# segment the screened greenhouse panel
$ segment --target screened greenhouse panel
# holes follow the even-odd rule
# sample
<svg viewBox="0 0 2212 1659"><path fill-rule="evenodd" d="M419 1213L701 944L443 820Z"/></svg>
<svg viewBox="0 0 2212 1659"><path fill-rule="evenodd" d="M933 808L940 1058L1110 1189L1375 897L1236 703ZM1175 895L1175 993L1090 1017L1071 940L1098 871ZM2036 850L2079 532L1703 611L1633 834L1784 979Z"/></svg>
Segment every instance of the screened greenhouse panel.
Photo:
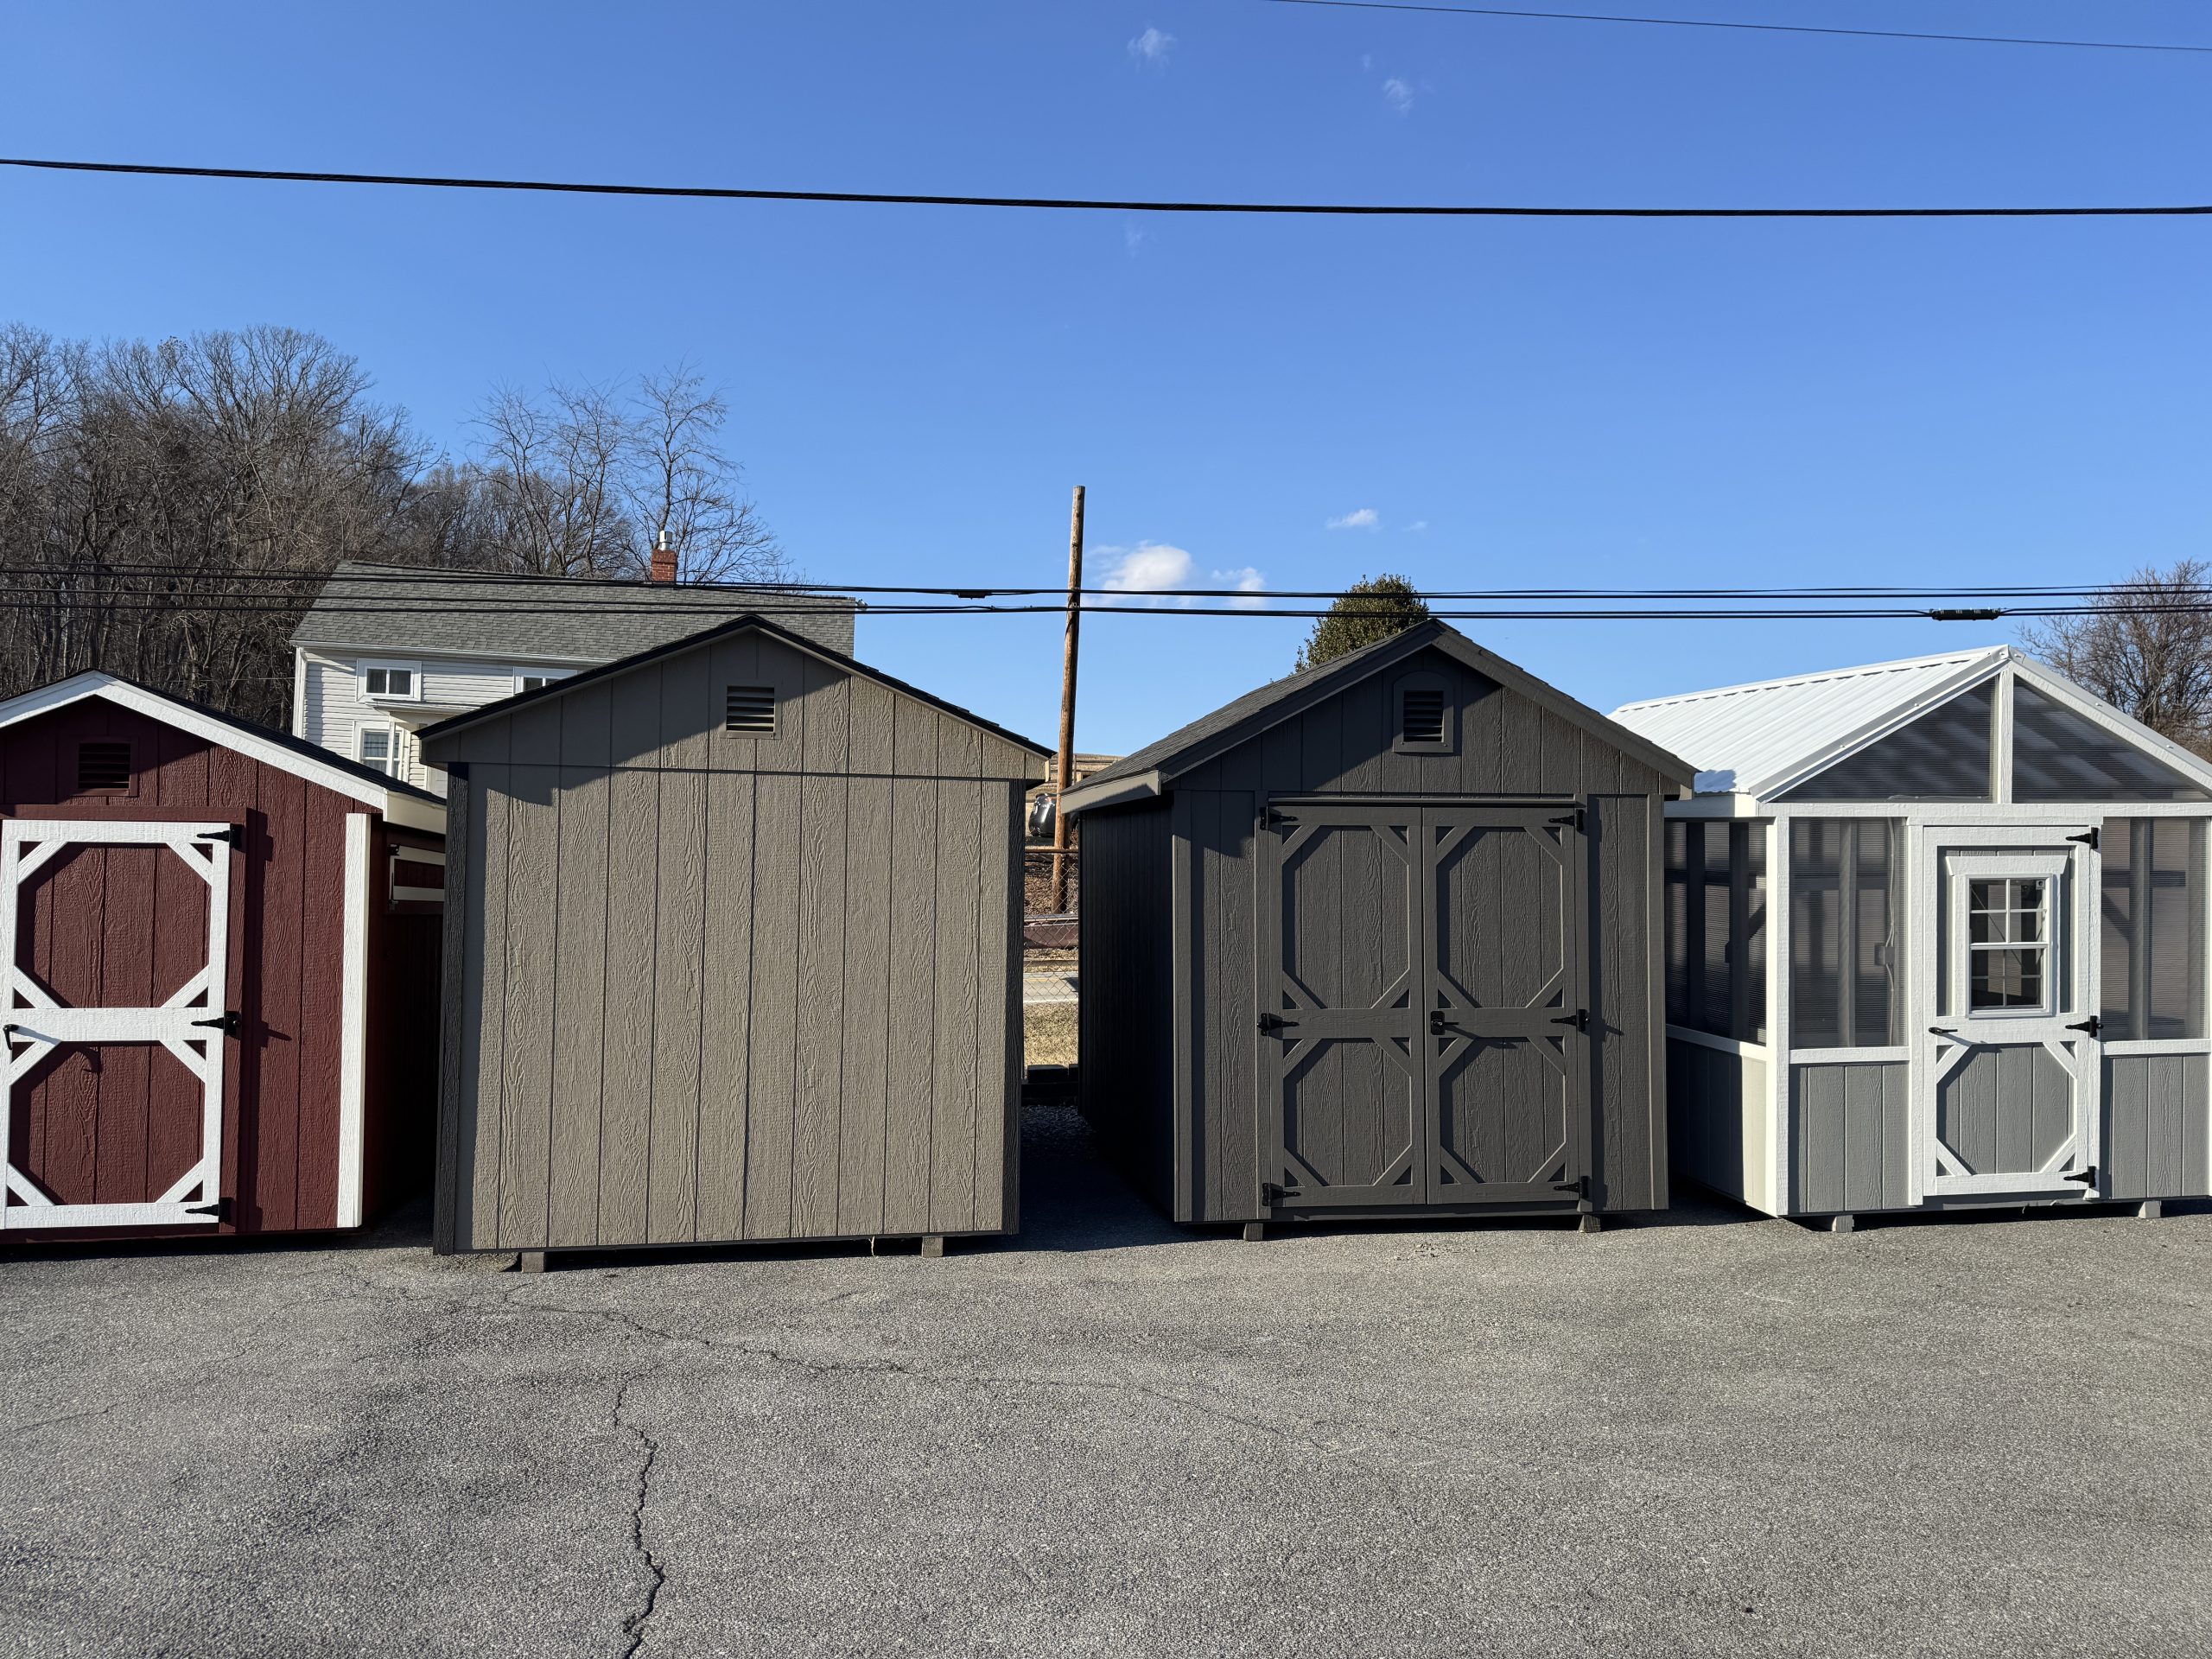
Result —
<svg viewBox="0 0 2212 1659"><path fill-rule="evenodd" d="M2205 1035L2203 916L2204 824L2200 821L2170 819L2108 819L2103 828L2100 940L2104 1035L2108 1040L2199 1039Z"/></svg>
<svg viewBox="0 0 2212 1659"><path fill-rule="evenodd" d="M2020 680L2015 683L2012 751L2014 798L2022 802L2201 801L2211 798L2204 789L2158 760Z"/></svg>
<svg viewBox="0 0 2212 1659"><path fill-rule="evenodd" d="M1784 793L1780 798L1800 801L1878 801L1898 800L1988 801L1991 798L1991 760L1995 683L1994 680L1962 693Z"/></svg>
<svg viewBox="0 0 2212 1659"><path fill-rule="evenodd" d="M1900 828L1888 820L1799 819L1790 824L1789 915L1790 1046L1794 1049L1890 1046L1903 1041L1903 867L1897 854Z"/></svg>
<svg viewBox="0 0 2212 1659"><path fill-rule="evenodd" d="M1666 969L1668 1021L1673 1025L1750 1042L1765 1040L1765 823L1674 819L1666 823Z"/></svg>

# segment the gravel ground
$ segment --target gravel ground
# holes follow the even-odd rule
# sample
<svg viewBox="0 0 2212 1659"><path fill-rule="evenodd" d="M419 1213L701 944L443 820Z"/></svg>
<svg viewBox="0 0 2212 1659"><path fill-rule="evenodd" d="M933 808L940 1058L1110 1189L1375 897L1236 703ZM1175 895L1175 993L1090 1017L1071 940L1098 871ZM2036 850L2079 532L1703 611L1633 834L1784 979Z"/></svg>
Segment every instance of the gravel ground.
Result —
<svg viewBox="0 0 2212 1659"><path fill-rule="evenodd" d="M1302 1231L1259 1246L1168 1227L1099 1169L1069 1114L1031 1113L1025 1235L934 1261L836 1248L583 1259L538 1277L427 1254L418 1214L350 1249L65 1249L0 1256L6 1426L0 1441L0 1652L32 1655L833 1654L1865 1654L2203 1652L2212 1614L2212 1424L2205 1380L2212 1214L1913 1222L1834 1237L1710 1205L1587 1237L1548 1224Z"/></svg>

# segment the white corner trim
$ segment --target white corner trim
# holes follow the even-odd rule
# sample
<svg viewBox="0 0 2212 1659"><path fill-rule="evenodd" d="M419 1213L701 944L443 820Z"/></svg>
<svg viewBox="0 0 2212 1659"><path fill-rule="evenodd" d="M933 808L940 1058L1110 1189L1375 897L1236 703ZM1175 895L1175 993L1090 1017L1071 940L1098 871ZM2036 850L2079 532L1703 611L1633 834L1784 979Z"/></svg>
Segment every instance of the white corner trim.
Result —
<svg viewBox="0 0 2212 1659"><path fill-rule="evenodd" d="M305 741L306 699L308 680L308 661L306 653L296 646L292 708L290 725L291 735Z"/></svg>
<svg viewBox="0 0 2212 1659"><path fill-rule="evenodd" d="M346 826L343 893L338 1170L336 1226L354 1229L362 1224L368 946L372 821L369 813L348 813Z"/></svg>

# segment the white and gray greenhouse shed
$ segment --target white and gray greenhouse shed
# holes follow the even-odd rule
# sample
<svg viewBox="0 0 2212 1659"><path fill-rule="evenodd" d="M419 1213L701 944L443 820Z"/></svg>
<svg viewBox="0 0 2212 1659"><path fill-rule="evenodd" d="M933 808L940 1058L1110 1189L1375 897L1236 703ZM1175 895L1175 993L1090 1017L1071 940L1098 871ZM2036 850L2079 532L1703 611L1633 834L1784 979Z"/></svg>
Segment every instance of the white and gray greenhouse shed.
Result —
<svg viewBox="0 0 2212 1659"><path fill-rule="evenodd" d="M2163 1199L2211 1193L2212 1040L2208 1040L2206 822L2212 817L2212 766L2016 649L2000 646L1645 701L1618 709L1611 718L1700 768L1693 796L1665 806L1668 1065L1675 1169L1771 1215L1833 1217L1840 1230L1859 1212L2004 1205L2133 1201L2154 1217Z"/></svg>

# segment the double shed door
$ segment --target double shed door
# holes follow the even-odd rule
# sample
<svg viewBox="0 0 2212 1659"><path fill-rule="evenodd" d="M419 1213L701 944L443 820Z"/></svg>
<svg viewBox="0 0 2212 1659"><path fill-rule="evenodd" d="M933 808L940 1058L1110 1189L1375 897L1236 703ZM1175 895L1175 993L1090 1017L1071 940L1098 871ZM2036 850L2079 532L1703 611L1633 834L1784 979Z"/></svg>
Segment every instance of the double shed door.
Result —
<svg viewBox="0 0 2212 1659"><path fill-rule="evenodd" d="M1260 835L1261 1203L1286 1210L1586 1203L1590 1065L1585 938L1586 862L1580 810L1567 804L1332 803L1274 805Z"/></svg>

